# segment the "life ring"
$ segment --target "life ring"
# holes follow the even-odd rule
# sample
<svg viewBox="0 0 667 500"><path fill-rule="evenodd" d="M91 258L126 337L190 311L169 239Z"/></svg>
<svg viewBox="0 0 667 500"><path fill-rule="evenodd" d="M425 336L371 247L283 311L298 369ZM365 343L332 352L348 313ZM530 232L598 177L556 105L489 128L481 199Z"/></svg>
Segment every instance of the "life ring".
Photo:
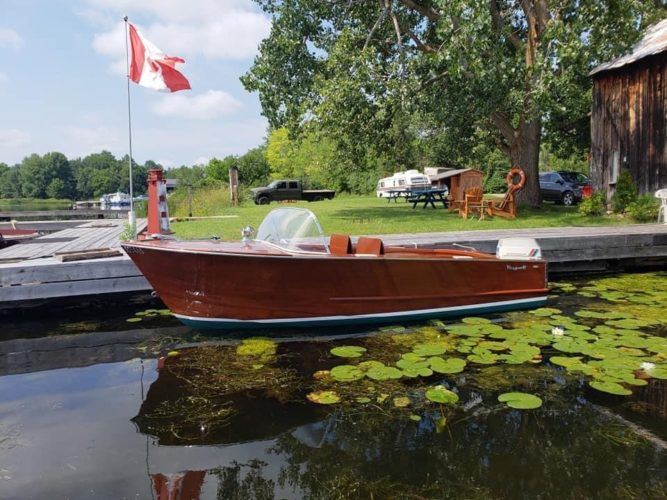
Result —
<svg viewBox="0 0 667 500"><path fill-rule="evenodd" d="M519 190L523 188L526 181L526 177L525 173L522 169L518 167L513 167L509 172L506 177L506 181L509 188L515 190ZM519 176L519 182L514 184L514 180L517 175Z"/></svg>

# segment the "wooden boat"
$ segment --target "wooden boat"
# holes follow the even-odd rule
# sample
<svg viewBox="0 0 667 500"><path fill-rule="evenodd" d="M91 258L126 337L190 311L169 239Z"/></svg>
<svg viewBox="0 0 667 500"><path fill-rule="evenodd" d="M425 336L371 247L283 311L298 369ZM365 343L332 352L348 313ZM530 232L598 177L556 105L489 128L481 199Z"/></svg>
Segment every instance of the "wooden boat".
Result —
<svg viewBox="0 0 667 500"><path fill-rule="evenodd" d="M180 241L163 237L123 243L123 247L171 311L185 324L198 327L233 328L279 326L306 326L363 323L389 323L398 321L448 317L529 308L543 305L546 300L546 265L534 240L514 242L502 240L500 256L463 249L427 249L385 246L380 239L360 237L354 246L346 235L335 235L325 238L315 216L308 210L297 208L281 208L271 212L260 226L256 238L250 238L248 233L241 242L201 241Z"/></svg>
<svg viewBox="0 0 667 500"><path fill-rule="evenodd" d="M37 231L30 229L0 229L0 248L4 248L8 246L38 237L40 235Z"/></svg>

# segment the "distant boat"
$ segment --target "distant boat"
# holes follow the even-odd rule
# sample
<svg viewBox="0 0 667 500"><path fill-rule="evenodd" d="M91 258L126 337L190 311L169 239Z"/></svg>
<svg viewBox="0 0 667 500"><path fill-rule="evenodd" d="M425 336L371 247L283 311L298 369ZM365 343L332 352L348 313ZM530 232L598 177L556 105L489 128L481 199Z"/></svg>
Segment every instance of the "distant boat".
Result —
<svg viewBox="0 0 667 500"><path fill-rule="evenodd" d="M496 255L462 249L429 249L385 246L379 238L360 238L354 246L347 235L336 235L326 238L314 214L302 208L281 208L268 213L253 240L247 229L242 242L198 241L181 241L165 238L126 242L122 246L164 302L183 323L196 327L227 328L306 326L367 323L386 323L532 308L543 305L547 298L546 265L535 239L501 239Z"/></svg>
<svg viewBox="0 0 667 500"><path fill-rule="evenodd" d="M104 195L100 197L100 203L102 206L113 207L129 206L131 203L131 199L130 195L119 191L118 192Z"/></svg>

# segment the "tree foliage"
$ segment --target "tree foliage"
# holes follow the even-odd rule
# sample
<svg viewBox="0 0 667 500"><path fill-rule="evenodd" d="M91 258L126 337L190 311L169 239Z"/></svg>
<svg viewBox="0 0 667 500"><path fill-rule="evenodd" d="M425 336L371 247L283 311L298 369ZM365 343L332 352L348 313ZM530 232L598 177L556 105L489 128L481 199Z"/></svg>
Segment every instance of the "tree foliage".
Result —
<svg viewBox="0 0 667 500"><path fill-rule="evenodd" d="M241 79L248 90L258 91L263 111L273 128L287 127L293 139L313 125L331 140L338 158L350 178L362 172L412 167L420 161L421 142L435 142L440 159L454 158L453 162L469 161L472 139L480 130L487 134L489 142L505 154L508 162L521 166L529 174L524 199L534 205L540 203L537 176L541 140L548 140L564 157L588 145L588 111L590 107L590 81L587 74L594 65L627 49L659 6L653 1L561 0L383 0L377 1L255 0L274 19L270 36L263 41L252 69Z"/></svg>
<svg viewBox="0 0 667 500"><path fill-rule="evenodd" d="M117 159L109 152L104 151L83 157L70 160L62 153L52 152L44 155L32 154L23 159L21 163L11 167L0 167L0 198L13 198L26 197L30 198L93 199L107 193L118 191L129 192L129 159L127 155L123 158ZM144 166L133 162L133 185L135 194L145 193L148 168L156 166L155 162L149 161Z"/></svg>

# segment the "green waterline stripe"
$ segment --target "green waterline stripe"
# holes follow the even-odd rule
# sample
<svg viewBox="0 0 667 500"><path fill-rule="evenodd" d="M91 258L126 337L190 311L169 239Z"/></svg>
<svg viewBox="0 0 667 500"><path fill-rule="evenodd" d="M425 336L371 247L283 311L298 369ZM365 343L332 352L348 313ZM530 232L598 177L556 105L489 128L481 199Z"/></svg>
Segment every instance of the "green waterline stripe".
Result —
<svg viewBox="0 0 667 500"><path fill-rule="evenodd" d="M326 326L333 326L394 323L398 320L409 321L444 318L459 317L471 314L484 314L534 308L546 305L547 296L525 299L521 299L483 304L400 312L350 316L330 316L326 317L248 320L239 320L227 318L203 318L174 314L184 325L198 328L227 329L243 329L297 327Z"/></svg>

